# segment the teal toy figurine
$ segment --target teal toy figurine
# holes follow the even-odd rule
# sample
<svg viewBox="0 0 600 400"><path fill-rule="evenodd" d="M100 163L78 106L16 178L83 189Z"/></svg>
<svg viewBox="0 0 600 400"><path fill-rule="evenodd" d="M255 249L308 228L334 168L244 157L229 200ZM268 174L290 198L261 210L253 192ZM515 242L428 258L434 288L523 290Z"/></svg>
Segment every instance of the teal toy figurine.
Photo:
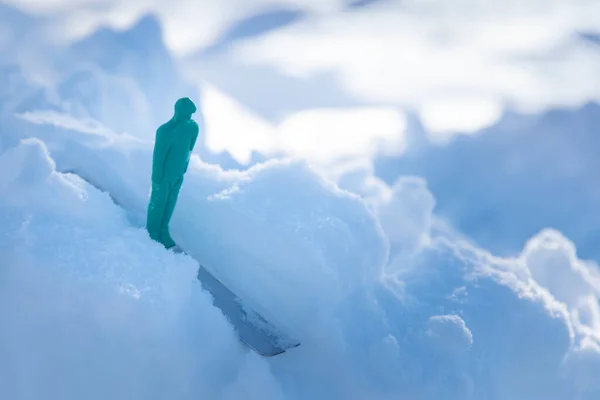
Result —
<svg viewBox="0 0 600 400"><path fill-rule="evenodd" d="M175 104L173 117L157 129L152 162L152 188L147 213L146 229L152 239L163 244L167 250L177 246L169 233L169 225L189 163L191 155L197 139L199 131L198 124L191 118L197 109L193 101L186 97L178 100Z"/></svg>

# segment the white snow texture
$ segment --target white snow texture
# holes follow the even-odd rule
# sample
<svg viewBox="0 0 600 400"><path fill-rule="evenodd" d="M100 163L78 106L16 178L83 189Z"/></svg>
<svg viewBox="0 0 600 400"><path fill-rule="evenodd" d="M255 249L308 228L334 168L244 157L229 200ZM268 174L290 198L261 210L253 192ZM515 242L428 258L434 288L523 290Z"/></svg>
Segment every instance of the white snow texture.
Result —
<svg viewBox="0 0 600 400"><path fill-rule="evenodd" d="M577 259L572 245L557 232L547 231L532 239L519 259L500 259L446 235L435 236L430 230L431 194L415 179L400 180L385 205L371 211L360 198L322 180L301 162L271 161L244 172L225 172L194 157L172 224L173 237L241 296L301 339L303 345L277 358L265 360L241 345L227 321L195 281L196 263L190 257L172 254L150 239L140 225L147 197L151 147L145 144L123 151L118 140L93 146L76 136L78 151L54 149L55 161L43 141L31 137L4 151L0 157L0 216L2 223L0 285L0 397L8 399L127 399L262 398L384 399L397 397L436 399L542 399L593 398L599 391L597 381L584 373L598 367L598 268ZM109 193L101 192L75 174L57 172L57 168L74 171ZM392 223L381 224L378 218L386 214ZM390 207L398 207L397 218L392 220ZM112 201L122 204L128 214Z"/></svg>
<svg viewBox="0 0 600 400"><path fill-rule="evenodd" d="M597 264L578 258L575 245L558 231L546 229L531 238L514 258L501 258L473 244L435 218L435 196L420 177L402 176L390 188L361 165L334 183L302 159L268 159L245 170L225 169L193 154L171 225L172 236L191 256L174 254L150 239L143 226L149 194L153 131L173 105L154 101L181 93L168 63L155 66L156 45L144 56L128 58L108 73L88 67L66 73L51 95L21 82L17 71L8 85L1 78L9 73L0 69L0 400L138 400L257 399L364 400L596 400L600 398L600 274ZM247 348L196 279L198 261L264 316L300 339L302 345L274 358L263 358ZM306 126L300 122L291 132Z"/></svg>

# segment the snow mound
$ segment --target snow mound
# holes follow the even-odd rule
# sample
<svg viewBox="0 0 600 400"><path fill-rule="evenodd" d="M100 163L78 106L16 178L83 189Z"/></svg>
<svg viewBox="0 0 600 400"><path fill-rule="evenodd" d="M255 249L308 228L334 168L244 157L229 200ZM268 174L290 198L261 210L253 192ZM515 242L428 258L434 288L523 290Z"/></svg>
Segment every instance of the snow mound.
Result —
<svg viewBox="0 0 600 400"><path fill-rule="evenodd" d="M173 236L189 253L258 311L302 341L301 346L273 359L262 359L241 345L230 326L195 279L196 260L169 252L150 240L143 227L149 188L151 145L119 135L67 135L58 131L39 131L45 140L28 139L0 154L0 168L7 172L0 180L0 221L5 228L0 237L0 324L0 355L0 396L8 398L211 398L324 399L416 397L426 399L596 399L600 389L593 377L600 358L597 265L579 260L572 243L555 231L545 231L531 239L518 258L498 258L439 227L433 215L434 199L421 178L403 177L390 188L381 187L368 202L326 181L300 161L270 161L245 171L226 171L193 157L172 222Z"/></svg>
<svg viewBox="0 0 600 400"><path fill-rule="evenodd" d="M119 399L141 398L150 399L206 397L211 398L238 398L243 393L252 393L259 397L278 398L279 389L264 363L255 356L244 351L228 323L196 281L197 265L191 258L167 252L149 238L144 230L130 225L123 211L113 203L107 194L100 192L76 176L58 173L42 141L30 139L0 155L0 166L11 172L2 178L0 185L0 218L3 229L0 239L0 345L0 397L17 399L54 398Z"/></svg>
<svg viewBox="0 0 600 400"><path fill-rule="evenodd" d="M377 280L388 257L387 240L375 216L360 198L324 180L303 162L291 161L271 161L243 171L224 171L219 167L202 162L197 156L193 156L171 224L171 235L185 250L252 307L287 330L305 335L323 335L313 330L319 325L313 323L317 319L328 321L339 302L349 293ZM58 170L73 172L107 193L114 202L120 205L133 225L143 228L148 200L152 146L146 142L131 142L125 135L91 139L86 135L70 136L48 133L46 139L56 161Z"/></svg>
<svg viewBox="0 0 600 400"><path fill-rule="evenodd" d="M232 288L274 318L288 324L296 331L305 331L316 319L327 320L342 299L365 284L372 283L379 277L387 256L387 244L376 220L360 199L336 188L320 178L303 163L278 161L261 165L228 180L221 191L207 193L203 188L212 185L208 167L197 163L187 178L178 209L174 215L173 234L177 241Z"/></svg>

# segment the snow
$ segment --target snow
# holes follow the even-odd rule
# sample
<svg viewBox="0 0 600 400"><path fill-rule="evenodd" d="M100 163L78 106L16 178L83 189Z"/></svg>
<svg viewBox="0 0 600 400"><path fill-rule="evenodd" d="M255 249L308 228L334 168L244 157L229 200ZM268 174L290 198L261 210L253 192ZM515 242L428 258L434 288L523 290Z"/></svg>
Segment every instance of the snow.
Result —
<svg viewBox="0 0 600 400"><path fill-rule="evenodd" d="M181 393L177 386L190 386L186 377L203 376L200 382L211 382L203 365L212 365L243 364L247 356L259 363L257 356L247 355L220 313L214 308L195 280L195 263L191 258L167 252L149 239L139 220L146 201L148 169L126 164L138 160L117 155L120 143L100 149L81 143L76 152L67 146L65 151L56 150L56 165L41 140L26 139L1 155L0 165L13 174L4 175L1 184L5 232L2 241L7 291L3 291L4 326L10 327L0 344L8 365L24 364L11 385L3 386L6 397L47 395L56 398L75 398L94 391L99 397L162 396L142 384L143 376L161 376L162 385L174 388L167 393ZM333 340L330 317L347 294L376 279L386 256L387 247L377 223L359 198L335 188L300 163L277 161L244 173L226 173L196 159L187 178L172 225L173 236L230 287L282 325L306 339L306 343ZM278 392L278 383L254 370L251 377L240 372L239 380L272 399ZM225 392L237 399L235 382L202 384L190 389L194 396ZM84 367L90 361L102 368L115 362L126 372L104 375L94 368L86 372ZM291 177L298 189L270 197L265 194ZM46 338L31 348L32 338L19 336L18 331L39 332L50 330ZM56 172L56 168L79 172L88 181L111 192L110 196L73 174ZM139 159L149 160L151 148L146 145L138 148ZM68 384L76 375L88 383L83 387ZM33 379L41 383L31 389L19 383ZM110 379L111 387L95 388L104 379ZM53 362L65 366L47 374ZM66 345L64 339L75 336L75 343ZM122 182L132 182L129 193ZM108 172L119 170L118 179ZM112 357L126 350L127 356ZM167 373L172 363L179 367ZM128 213L112 202L123 204ZM100 340L101 348L93 347Z"/></svg>
<svg viewBox="0 0 600 400"><path fill-rule="evenodd" d="M233 99L209 84L203 85L201 106L206 122L206 145L213 152L227 151L240 163L246 165L251 161L252 150L271 156L280 153L307 160L325 170L346 159L370 160L379 152L389 156L402 154L406 147L406 123L404 115L393 108L357 107L345 109L330 108L317 108L301 111L288 116L276 126L250 112ZM245 135L238 135L242 130Z"/></svg>
<svg viewBox="0 0 600 400"><path fill-rule="evenodd" d="M253 16L266 9L277 8L293 10L297 9L317 14L334 12L344 7L346 0L255 0L251 2L243 0L223 0L216 2L191 3L177 0L169 4L146 0L137 0L127 3L123 3L112 0L53 0L49 1L27 0L2 0L5 3L38 15L53 15L56 19L52 35L61 40L74 40L82 37L105 25L121 29L126 29L135 23L137 19L149 13L158 14L165 25L165 39L173 52L186 54L200 47L206 46L224 33L229 25L241 19Z"/></svg>
<svg viewBox="0 0 600 400"><path fill-rule="evenodd" d="M0 399L293 399L555 400L599 398L600 346L599 267L595 261L581 259L574 242L556 229L543 229L524 243L521 253L503 258L475 244L436 214L436 196L422 176L401 176L390 186L375 176L370 158L374 151L356 137L349 143L336 136L342 156L360 152L359 160L350 160L344 173L316 168L304 158L256 160L246 170L226 169L206 159L201 139L185 180L171 226L173 236L191 256L172 253L150 240L143 227L148 199L153 126L170 111L158 94L165 88L174 96L183 86L167 62L140 71L145 59L165 50L148 39L143 53L120 63L105 54L128 54L115 39L131 36L98 36L83 48L103 50L88 62L97 66L63 72L52 92L31 86L18 69L0 69L0 78L11 75L10 84L0 88L0 328ZM195 277L198 261L248 303L301 341L302 345L274 358L263 358L245 347ZM317 123L335 127L334 119L348 117L349 110L314 115L313 111L295 113L291 131L297 136ZM400 122L395 113L385 130L373 129L371 134L405 148ZM254 116L231 115L232 127L241 130ZM235 107L216 107L218 112L236 114ZM449 185L450 189L466 178L459 174ZM321 125L311 135L328 133Z"/></svg>
<svg viewBox="0 0 600 400"><path fill-rule="evenodd" d="M600 63L596 45L578 39L584 31L596 36L600 30L600 1L522 0L517 2L472 0L449 1L439 0L377 0L359 12L345 12L310 18L271 32L255 40L245 41L235 45L236 59L246 68L259 66L275 68L284 75L305 80L327 71L351 94L361 99L376 103L396 104L419 114L433 143L446 143L457 134L472 135L496 123L505 111L517 110L531 115L549 109L579 107L588 102L600 100L600 81L597 73Z"/></svg>
<svg viewBox="0 0 600 400"><path fill-rule="evenodd" d="M0 334L1 374L0 397L24 399L45 398L164 398L168 395L187 399L191 393L214 398L224 393L235 396L235 390L260 390L264 384L271 391L277 389L254 364L261 362L255 357L247 357L240 350L235 337L222 315L211 306L209 297L197 290L195 263L188 258L164 251L160 246L148 239L144 231L129 224L124 214L108 197L73 175L58 173L42 142L31 138L4 153L0 160L4 168L8 162L15 173L2 181L2 286L0 297L0 316L3 328ZM217 377L236 371L240 374L226 385ZM220 357L239 358L231 372ZM194 337L211 336L211 342L198 342ZM248 388L246 373L257 381ZM204 356L196 357L199 347Z"/></svg>
<svg viewBox="0 0 600 400"><path fill-rule="evenodd" d="M84 134L71 136L47 135L46 141L27 139L1 153L0 210L3 229L1 238L0 347L0 395L4 398L148 398L368 398L385 399L399 396L458 399L473 398L526 399L536 395L546 399L595 398L600 388L587 374L598 367L599 347L596 265L577 260L572 243L555 231L547 231L532 239L518 259L498 258L450 234L437 232L432 217L433 199L422 180L405 177L375 207L321 177L303 162L284 160L265 162L245 171L225 171L194 156L172 224L173 237L228 286L271 319L299 337L303 345L273 359L264 359L245 348L195 279L196 260L167 251L149 238L142 226L148 191L150 144L109 137L101 145ZM554 268L564 276L565 288L544 278L544 268ZM574 370L583 371L571 379Z"/></svg>

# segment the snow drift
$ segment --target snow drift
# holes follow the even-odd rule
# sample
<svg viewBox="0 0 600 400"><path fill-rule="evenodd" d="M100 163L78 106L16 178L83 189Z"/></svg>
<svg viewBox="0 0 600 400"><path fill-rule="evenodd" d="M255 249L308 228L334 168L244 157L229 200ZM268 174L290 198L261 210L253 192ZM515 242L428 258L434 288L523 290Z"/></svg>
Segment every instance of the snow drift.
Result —
<svg viewBox="0 0 600 400"><path fill-rule="evenodd" d="M1 376L0 394L2 398L26 399L49 398L157 398L203 396L210 398L237 397L236 390L253 392L252 385L263 394L278 390L262 362L252 355L243 352L224 317L211 305L209 297L197 288L195 263L188 258L167 252L148 239L144 230L130 226L123 211L113 204L110 198L75 176L56 172L43 144L35 140L26 140L1 155L0 165L12 174L4 175L0 183L2 215L0 317L3 328L0 334ZM207 350L198 358L198 347ZM211 337L211 341L199 341L203 337ZM152 376L152 383L143 377Z"/></svg>
<svg viewBox="0 0 600 400"><path fill-rule="evenodd" d="M402 218L382 229L378 217L391 218L393 206L413 210L406 215L429 215L431 204L426 187L416 182L401 180L384 207L370 209L358 197L324 181L302 163L275 161L244 171L224 171L194 158L173 223L173 234L191 253L253 305L297 334L304 345L274 359L263 360L240 344L228 323L195 279L196 263L192 258L166 251L150 240L139 222L147 196L147 164L150 147L141 144L123 152L123 143L95 145L76 135L69 142L80 147L76 151L59 138L27 139L1 153L0 167L9 172L0 179L1 267L0 316L3 328L0 337L0 393L3 398L230 398L395 398L399 396L458 399L594 398L600 389L589 373L598 366L596 266L576 260L572 245L557 233L546 232L531 240L520 259L499 259L431 226L418 217L404 236ZM554 286L543 277L546 264L573 277L570 289ZM387 262L390 245L397 255Z"/></svg>

